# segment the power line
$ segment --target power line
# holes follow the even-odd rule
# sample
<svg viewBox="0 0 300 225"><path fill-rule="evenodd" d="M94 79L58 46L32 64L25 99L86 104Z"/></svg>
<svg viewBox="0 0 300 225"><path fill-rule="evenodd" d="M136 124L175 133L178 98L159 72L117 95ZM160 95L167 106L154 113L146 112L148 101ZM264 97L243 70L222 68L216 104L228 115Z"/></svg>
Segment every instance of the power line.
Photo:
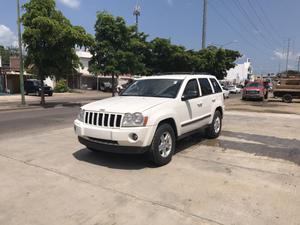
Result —
<svg viewBox="0 0 300 225"><path fill-rule="evenodd" d="M266 30L268 30L268 28L265 24L264 22L259 15L259 14L251 2L251 0L248 0L248 4L249 4L251 9L253 10L255 14L258 19L258 20L264 28ZM273 39L273 35L270 35L271 39L278 45L279 41L278 43L277 40ZM279 45L281 45L280 43Z"/></svg>
<svg viewBox="0 0 300 225"><path fill-rule="evenodd" d="M268 27L270 27L275 35L274 37L277 37L279 41L279 42L283 40L282 39L279 34L280 34L274 26L270 19L269 19L268 15L260 3L260 1L254 0L252 1L255 1L261 11L263 16L265 17L265 22L266 20L269 25Z"/></svg>
<svg viewBox="0 0 300 225"><path fill-rule="evenodd" d="M266 43L268 46L269 44L270 49L273 50L275 49L270 45L270 43L263 34L260 30L252 20L251 18L245 9L244 9L239 0L233 0L233 1L236 6L240 11L241 12L247 17L244 17L248 20L249 24L253 27Z"/></svg>
<svg viewBox="0 0 300 225"><path fill-rule="evenodd" d="M257 46L256 46L245 37L239 30L232 26L230 22L218 11L216 7L214 7L214 6L211 1L207 3L212 6L212 8L216 13L222 20L222 22L223 22L235 32L245 41L255 49L256 51L261 52L269 56L269 53L262 51L261 50L263 49L258 49Z"/></svg>
<svg viewBox="0 0 300 225"><path fill-rule="evenodd" d="M235 17L236 19L236 16L234 12L232 10L228 5L228 4L225 3L224 0L221 0L221 1L225 8L227 8L227 9L234 19ZM246 25L241 21L243 20L235 20L239 25L241 27L246 31L248 32L250 31L246 29L247 25ZM257 39L259 38L255 35L253 36L259 43L260 41L260 39ZM270 48L264 45L261 46L265 47L268 50L270 50Z"/></svg>

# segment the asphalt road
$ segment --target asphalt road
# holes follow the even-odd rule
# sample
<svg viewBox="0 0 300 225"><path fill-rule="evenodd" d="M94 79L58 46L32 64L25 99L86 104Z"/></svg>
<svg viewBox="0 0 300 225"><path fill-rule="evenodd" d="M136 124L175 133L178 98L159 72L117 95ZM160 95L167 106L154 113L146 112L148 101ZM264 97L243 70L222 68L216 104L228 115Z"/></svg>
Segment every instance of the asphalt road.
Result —
<svg viewBox="0 0 300 225"><path fill-rule="evenodd" d="M79 107L56 108L5 112L0 113L0 224L11 225L28 224L35 225L70 224L92 225L113 224L117 225L148 224L166 225L171 224L210 224L214 225L249 224L263 225L267 224L278 225L284 224L299 225L300 197L300 138L299 134L300 124L300 116L266 113L236 112L226 112L222 135L216 140L206 140L201 133L185 139L177 144L177 151L171 163L163 167L155 168L142 156L93 153L78 143L73 130L73 120L76 116Z"/></svg>
<svg viewBox="0 0 300 225"><path fill-rule="evenodd" d="M0 140L4 140L11 137L19 137L30 136L49 131L53 130L72 126L73 122L76 117L79 110L79 106L73 106L71 107L62 107L41 109L27 110L17 110L4 112L0 112Z"/></svg>

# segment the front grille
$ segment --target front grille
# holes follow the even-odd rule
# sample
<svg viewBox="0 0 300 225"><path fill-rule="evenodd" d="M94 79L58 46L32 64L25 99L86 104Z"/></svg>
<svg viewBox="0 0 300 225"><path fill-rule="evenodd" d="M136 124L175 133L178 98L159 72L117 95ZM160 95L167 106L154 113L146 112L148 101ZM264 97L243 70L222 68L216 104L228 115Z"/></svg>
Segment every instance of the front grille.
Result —
<svg viewBox="0 0 300 225"><path fill-rule="evenodd" d="M253 90L248 90L250 91L246 91L246 94L259 94L259 91Z"/></svg>
<svg viewBox="0 0 300 225"><path fill-rule="evenodd" d="M116 141L101 139L94 138L90 137L86 137L86 139L87 139L94 142L102 144L117 145L118 145L118 142Z"/></svg>
<svg viewBox="0 0 300 225"><path fill-rule="evenodd" d="M90 112L85 112L85 118L84 120L86 124L102 127L115 128L119 128L121 127L122 115L113 113L108 113Z"/></svg>

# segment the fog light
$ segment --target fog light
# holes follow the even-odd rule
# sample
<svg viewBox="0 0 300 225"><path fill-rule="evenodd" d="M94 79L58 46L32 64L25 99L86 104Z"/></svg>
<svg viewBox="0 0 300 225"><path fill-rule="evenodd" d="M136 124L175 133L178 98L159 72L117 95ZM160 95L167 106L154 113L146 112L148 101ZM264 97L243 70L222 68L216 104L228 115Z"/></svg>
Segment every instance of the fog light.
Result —
<svg viewBox="0 0 300 225"><path fill-rule="evenodd" d="M133 133L130 135L132 140L137 141L138 139L138 135L134 133Z"/></svg>

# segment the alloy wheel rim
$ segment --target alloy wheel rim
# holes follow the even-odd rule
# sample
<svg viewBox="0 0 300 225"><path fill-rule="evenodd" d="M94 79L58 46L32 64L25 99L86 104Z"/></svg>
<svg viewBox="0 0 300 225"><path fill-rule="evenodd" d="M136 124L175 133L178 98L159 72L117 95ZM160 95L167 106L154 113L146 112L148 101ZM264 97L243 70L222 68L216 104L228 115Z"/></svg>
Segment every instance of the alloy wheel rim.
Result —
<svg viewBox="0 0 300 225"><path fill-rule="evenodd" d="M214 125L214 129L215 133L219 133L221 125L221 121L219 117L218 116L215 120Z"/></svg>
<svg viewBox="0 0 300 225"><path fill-rule="evenodd" d="M172 149L172 138L170 133L169 132L165 132L161 135L160 139L159 146L158 145L159 154L164 158L168 157Z"/></svg>

